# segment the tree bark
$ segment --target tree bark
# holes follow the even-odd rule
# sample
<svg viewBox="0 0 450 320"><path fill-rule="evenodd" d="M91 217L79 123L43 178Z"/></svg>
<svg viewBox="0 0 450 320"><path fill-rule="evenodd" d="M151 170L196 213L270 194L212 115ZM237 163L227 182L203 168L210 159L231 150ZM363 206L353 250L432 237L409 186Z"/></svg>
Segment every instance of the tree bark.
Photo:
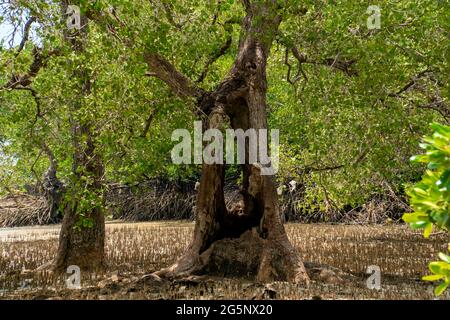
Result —
<svg viewBox="0 0 450 320"><path fill-rule="evenodd" d="M83 186L85 191L102 199L103 187L102 181L104 173L103 163L95 147L95 135L94 124L85 120L77 120L74 115L71 120L72 132L72 140L74 149L72 170L74 178L70 197L64 210L64 216L60 234L57 255L52 266L53 270L61 272L71 265L77 265L83 270L98 270L104 268L104 243L105 233L104 216L101 204L87 210L80 208L79 200L80 193L77 185L79 181L87 181ZM86 69L81 68L73 72L74 77L79 80L80 85L79 92L73 93L81 95L73 97L73 115L81 107L84 97L90 93L91 86ZM88 19L81 14L81 23L82 29L77 31L75 35L66 35L66 39L70 44L73 50L81 54L84 50L84 43L87 36L87 27ZM88 220L93 224L90 226L84 226L79 219ZM67 9L68 2L64 2L62 6L64 15Z"/></svg>
<svg viewBox="0 0 450 320"><path fill-rule="evenodd" d="M56 223L60 221L60 211L62 204L62 199L64 195L65 189L63 183L58 179L57 175L58 163L53 153L45 142L42 145L42 149L46 154L49 160L50 165L44 176L43 182L42 184L44 196L46 200L49 211L49 217L50 222Z"/></svg>
<svg viewBox="0 0 450 320"><path fill-rule="evenodd" d="M243 185L241 190L242 198L239 211L234 210L228 211L225 205L223 192L224 178L224 165L203 163L202 176L199 189L196 208L196 222L193 241L180 259L170 267L156 273L160 276L173 277L194 274L207 274L244 277L252 278L262 282L278 280L299 283L308 283L309 279L299 255L289 241L280 217L277 195L273 176L261 175L262 166L257 163L249 163L247 156L243 169ZM204 123L204 128L221 128L228 120L233 129L267 129L266 100L267 81L266 76L266 66L271 45L281 21L277 0L256 1L242 0L247 14L243 21L238 53L234 64L225 80L212 92L204 94L198 103L201 110L209 116Z"/></svg>

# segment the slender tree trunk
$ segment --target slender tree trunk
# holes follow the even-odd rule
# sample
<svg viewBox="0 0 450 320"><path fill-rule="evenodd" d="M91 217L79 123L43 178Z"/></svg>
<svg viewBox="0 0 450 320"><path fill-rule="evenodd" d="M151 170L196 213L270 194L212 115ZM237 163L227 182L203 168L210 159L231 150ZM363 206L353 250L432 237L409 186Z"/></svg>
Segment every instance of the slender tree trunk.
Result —
<svg viewBox="0 0 450 320"><path fill-rule="evenodd" d="M60 233L57 255L54 262L53 269L57 271L62 271L71 265L76 265L85 270L101 270L104 266L104 249L105 227L104 215L102 211L102 206L93 207L87 212L80 210L78 202L81 200L75 197L79 196L74 193L74 198L69 200L65 208L64 216ZM88 177L93 180L86 185L86 190L101 197L102 189L102 184L103 168L101 160L95 152L95 147L92 138L91 129L86 125L80 125L74 122L73 127L73 136L75 152L74 157L74 175L78 180L83 177ZM88 220L93 224L90 226L83 226L80 222L82 212L84 215L82 219ZM87 142L80 142L82 138L87 139Z"/></svg>
<svg viewBox="0 0 450 320"><path fill-rule="evenodd" d="M71 265L76 265L85 270L97 270L104 267L104 239L105 235L104 216L101 204L89 209L80 208L78 182L87 181L82 185L86 193L102 198L102 180L104 172L102 161L95 148L95 133L94 126L90 121L78 120L73 116L71 121L73 146L74 150L73 159L73 174L75 187L71 189L72 194L65 208L63 221L60 233L59 246L52 268L57 271L62 271ZM88 73L81 68L74 72L74 76L78 80L80 85L79 96L73 96L73 115L80 108L84 97L90 93L90 83ZM84 52L84 47L87 34L87 18L82 14L81 19L82 29L78 31L76 35L67 36L66 40L70 42L72 49L81 54ZM64 14L67 9L68 3L64 2L62 7ZM90 222L90 226L83 225L80 219Z"/></svg>
<svg viewBox="0 0 450 320"><path fill-rule="evenodd" d="M192 274L210 274L253 278L262 282L277 280L308 283L309 279L299 255L289 241L280 217L277 195L273 176L261 175L262 165L247 163L243 167L243 185L241 190L243 207L243 213L228 212L224 200L223 188L224 182L224 166L220 164L203 164L202 177L200 183L196 209L196 222L193 241L182 257L172 266L157 273L158 275L171 277ZM215 91L206 94L199 101L199 108L208 115L203 128L221 128L225 122L229 121L233 129L267 129L266 100L267 81L266 76L266 65L271 45L277 31L281 19L277 14L277 0L255 1L243 0L247 13L242 25L243 32L241 36L237 58L228 76Z"/></svg>
<svg viewBox="0 0 450 320"><path fill-rule="evenodd" d="M49 160L50 165L46 173L45 173L42 185L43 189L44 196L46 200L49 211L49 215L50 221L54 223L59 222L60 218L60 212L62 204L62 200L65 191L64 186L57 176L58 163L53 153L45 142L42 145L42 149L46 154Z"/></svg>

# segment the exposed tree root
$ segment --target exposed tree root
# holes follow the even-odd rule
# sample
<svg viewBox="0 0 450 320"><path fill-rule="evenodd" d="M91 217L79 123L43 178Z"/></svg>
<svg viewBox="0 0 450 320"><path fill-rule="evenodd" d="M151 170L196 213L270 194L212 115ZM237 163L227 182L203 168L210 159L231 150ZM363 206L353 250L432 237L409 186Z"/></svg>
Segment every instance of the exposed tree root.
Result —
<svg viewBox="0 0 450 320"><path fill-rule="evenodd" d="M239 277L253 280L263 283L275 281L287 281L295 283L302 283L307 285L309 282L309 278L297 253L293 250L288 250L283 242L278 242L261 238L255 228L245 232L238 238L227 238L215 241L207 250L200 254L193 254L192 249L187 251L183 257L174 265L166 269L156 272L155 275L168 278L180 278L192 275L205 275L223 277Z"/></svg>

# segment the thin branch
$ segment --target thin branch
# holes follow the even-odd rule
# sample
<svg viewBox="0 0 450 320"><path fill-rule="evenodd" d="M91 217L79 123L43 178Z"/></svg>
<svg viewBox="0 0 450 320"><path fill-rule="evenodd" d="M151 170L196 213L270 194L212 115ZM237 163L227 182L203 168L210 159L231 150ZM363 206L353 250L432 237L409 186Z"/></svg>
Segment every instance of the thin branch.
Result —
<svg viewBox="0 0 450 320"><path fill-rule="evenodd" d="M352 65L357 61L353 59L349 60L345 60L339 59L336 55L336 58L329 58L324 60L320 62L305 62L308 63L321 64L341 71L345 74L350 77L359 75L357 71L352 69Z"/></svg>
<svg viewBox="0 0 450 320"><path fill-rule="evenodd" d="M157 109L155 108L150 114L145 123L145 125L143 131L140 136L140 137L145 138L150 128L152 122L157 113Z"/></svg>
<svg viewBox="0 0 450 320"><path fill-rule="evenodd" d="M198 83L202 83L205 78L209 70L209 67L215 62L222 56L225 55L228 50L231 46L232 42L232 37L231 33L230 33L226 41L219 50L214 53L207 62L204 67L202 72L196 81Z"/></svg>
<svg viewBox="0 0 450 320"><path fill-rule="evenodd" d="M417 84L417 81L425 77L433 79L433 71L428 68L411 77L413 78L401 88L395 92L391 92L386 96L401 99L407 99L411 106L422 109L426 109L435 111L439 113L443 117L447 123L450 123L450 108L443 98L437 92L433 97L429 98L430 102L425 104L418 104L413 101L402 94L410 90L414 89ZM384 103L386 99L384 97L379 99L380 101Z"/></svg>
<svg viewBox="0 0 450 320"><path fill-rule="evenodd" d="M177 23L174 18L172 10L172 5L169 3L165 3L167 2L163 3L163 7L165 12L166 17L170 24L174 26L176 29L181 30L184 24L185 23Z"/></svg>
<svg viewBox="0 0 450 320"><path fill-rule="evenodd" d="M43 188L43 184L41 179L40 177L35 170L35 166L40 158L43 152L43 150L41 149L38 154L38 155L32 164L30 168L30 170L34 175L37 181L41 188Z"/></svg>
<svg viewBox="0 0 450 320"><path fill-rule="evenodd" d="M55 55L59 55L59 50L54 50L50 52L44 56L39 48L35 47L33 50L33 61L27 73L19 75L20 74L13 74L8 82L4 85L0 87L0 89L14 89L19 86L26 87L30 85L33 79L38 73L47 63L49 58Z"/></svg>
<svg viewBox="0 0 450 320"><path fill-rule="evenodd" d="M38 118L43 117L43 116L41 112L41 106L40 99L37 93L33 88L29 87L15 87L14 90L20 90L29 91L34 99L35 100L36 108L35 122L36 122Z"/></svg>
<svg viewBox="0 0 450 320"><path fill-rule="evenodd" d="M42 142L41 146L43 151L45 152L50 162L50 165L53 170L56 171L58 166L58 163L54 155L54 154L47 144L44 142Z"/></svg>
<svg viewBox="0 0 450 320"><path fill-rule="evenodd" d="M288 67L287 78L288 82L293 85L303 77L307 82L308 78L302 67L302 64L306 64L323 65L341 71L345 74L350 77L358 75L358 72L351 67L357 61L353 59L351 60L340 59L339 54L332 58L328 58L321 61L316 61L308 59L306 55L300 52L297 47L293 46L286 46L286 51L285 55L284 64ZM292 70L292 66L289 62L289 52L292 52L293 56L296 58L298 67L297 73L293 79L291 77Z"/></svg>
<svg viewBox="0 0 450 320"><path fill-rule="evenodd" d="M391 97L399 97L402 93L407 91L408 90L416 84L416 81L430 73L432 71L428 68L419 73L415 76L406 84L400 89L396 92L389 93L388 96Z"/></svg>
<svg viewBox="0 0 450 320"><path fill-rule="evenodd" d="M354 166L356 166L365 160L366 157L369 152L370 148L366 147L359 154L351 163L347 164L332 165L328 166L317 167L310 165L306 166L303 168L299 168L296 173L303 174L307 174L311 172L315 172L332 171L341 169L349 165Z"/></svg>
<svg viewBox="0 0 450 320"><path fill-rule="evenodd" d="M298 49L294 47L290 49L286 48L284 64L288 67L287 77L287 81L291 84L293 85L303 76L306 81L308 81L308 78L305 73L302 67L302 64L306 62L307 60L305 55L299 53ZM296 76L292 80L291 78L292 66L289 62L289 51L291 50L292 51L295 58L297 59L298 63L298 68Z"/></svg>
<svg viewBox="0 0 450 320"><path fill-rule="evenodd" d="M26 42L27 42L29 37L29 33L31 28L32 23L33 23L37 20L34 16L27 20L24 27L23 37L15 54L15 57L17 57L23 49L25 46Z"/></svg>
<svg viewBox="0 0 450 320"><path fill-rule="evenodd" d="M433 101L427 104L421 104L417 105L417 108L433 110L438 112L445 120L448 123L450 123L450 107L443 101L445 100L436 100L438 101Z"/></svg>
<svg viewBox="0 0 450 320"><path fill-rule="evenodd" d="M318 167L307 167L306 170L308 172L312 172L331 171L343 168L346 165L341 164L339 165L332 166Z"/></svg>
<svg viewBox="0 0 450 320"><path fill-rule="evenodd" d="M293 46L292 50L294 57L297 59L298 63L298 70L297 77L299 77L299 73L301 73L305 80L308 81L308 77L307 77L305 72L303 71L302 64L303 63L307 62L307 58L305 54L299 52L297 48Z"/></svg>

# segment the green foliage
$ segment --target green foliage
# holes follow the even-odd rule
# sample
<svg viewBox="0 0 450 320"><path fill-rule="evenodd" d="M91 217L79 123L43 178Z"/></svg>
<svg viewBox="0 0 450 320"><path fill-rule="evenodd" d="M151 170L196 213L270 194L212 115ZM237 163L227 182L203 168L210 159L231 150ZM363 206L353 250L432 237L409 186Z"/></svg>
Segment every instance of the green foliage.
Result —
<svg viewBox="0 0 450 320"><path fill-rule="evenodd" d="M327 196L337 210L349 205L356 207L363 204L376 195L385 192L390 187L398 196L403 194L403 184L415 180L420 173L420 168L411 164L407 158L417 152L417 139L426 132L428 123L438 120L440 116L416 107L430 103L428 99L438 91L447 92L448 82L444 71L447 64L444 28L445 5L430 0L419 3L411 1L380 1L376 3L381 9L381 29L374 32L366 29L366 18L367 2L349 1L303 1L291 7L296 14L288 15L281 24L282 41L294 45L313 63L303 63L302 67L308 79L301 77L294 87L280 78L286 79L287 68L283 63L286 52L282 46L273 49L269 72L269 101L272 112L270 116L271 126L281 129L281 137L285 153L281 167L284 176L303 181L307 186L307 202L302 202L302 206L324 208ZM418 80L416 85L424 91L408 90L398 97L389 94L396 92L427 67L434 70L444 86L438 90L427 77ZM355 61L351 67L359 73L354 77L320 63L329 58ZM293 74L299 65L291 54L289 59ZM312 168L336 168L326 170L308 170Z"/></svg>
<svg viewBox="0 0 450 320"><path fill-rule="evenodd" d="M434 225L450 233L450 221L449 217L450 201L450 127L435 123L431 125L434 131L433 136L425 137L419 146L426 151L425 154L415 156L410 159L413 161L427 164L427 169L420 182L411 187L407 192L410 197L410 204L415 212L404 214L403 219L406 222L414 229L424 229L424 237L429 238ZM450 283L450 256L440 252L439 256L442 261L429 263L429 268L433 275L423 277L423 280L431 281L444 280L435 290L435 294L439 295L443 293Z"/></svg>
<svg viewBox="0 0 450 320"><path fill-rule="evenodd" d="M442 280L442 282L436 287L434 291L436 296L441 295L447 288L450 284L450 256L443 253L439 253L439 258L443 261L437 261L429 263L429 269L432 273L432 275L424 276L422 279L426 281L435 281ZM450 245L449 250L450 252Z"/></svg>
<svg viewBox="0 0 450 320"><path fill-rule="evenodd" d="M421 181L408 190L408 195L411 197L410 202L414 212L403 215L403 220L409 223L415 229L421 228L425 229L424 236L428 238L434 225L449 232L450 228L449 210L450 203L450 127L434 123L432 126L434 132L432 136L423 138L424 142L420 145L426 152L425 154L412 157L411 160L416 162L427 163L427 169Z"/></svg>
<svg viewBox="0 0 450 320"><path fill-rule="evenodd" d="M415 181L420 174L420 167L409 163L408 156L417 152L416 140L427 131L427 124L442 118L439 113L429 108L419 108L439 95L445 104L448 100L446 12L446 7L436 0L412 1L378 1L382 11L382 26L380 30L367 30L367 3L359 1L282 1L280 31L272 47L268 67L268 115L271 128L281 129L281 158L279 180L295 179L305 187L304 201L299 203L305 211L328 210L331 203L334 210L362 205L376 195L392 189L395 194L403 194L403 184ZM82 198L89 197L81 183L76 185L71 174L73 162L73 147L70 124L72 120L94 123L95 145L105 166L104 182L132 184L145 178L164 176L172 179L198 177L198 166L175 166L170 162L171 134L175 128L192 129L196 101L180 101L161 80L146 76L148 68L143 58L144 50L154 51L164 56L179 70L196 82L208 63L231 37L231 44L228 50L210 64L205 79L197 84L206 90L214 89L228 73L236 56L244 10L241 1L209 1L183 0L165 1L127 0L70 1L92 16L111 16L110 7L114 7L114 34L108 23L90 22L84 54L75 53L64 40L59 4L45 1L20 1L20 12L11 11L0 15L2 21L20 21L23 15L35 14L40 20L34 26L43 54L57 50L58 55L52 56L34 78L31 86L39 96L42 117L36 117L36 103L29 91L0 90L0 139L8 142L0 147L0 195L15 189L22 190L25 183L36 183L48 167L49 161L39 146L45 141L58 161L58 177L67 185L75 184L73 192ZM33 61L33 42L29 41L22 52L16 56L16 47L7 48L4 41L0 55L0 86L8 82L12 74L26 74ZM301 65L305 74L293 86L286 81L287 67L285 63L286 47L295 46L308 60ZM73 71L82 68L91 82L91 92L78 101L79 108L73 113L74 98L80 94L80 80L73 77ZM326 64L327 58L338 61L354 61L349 68L357 74L350 74ZM300 64L290 53L288 59L294 74ZM399 95L394 95L413 79L416 84ZM422 78L415 77L425 70L430 70ZM148 119L152 119L148 131L144 132Z"/></svg>

